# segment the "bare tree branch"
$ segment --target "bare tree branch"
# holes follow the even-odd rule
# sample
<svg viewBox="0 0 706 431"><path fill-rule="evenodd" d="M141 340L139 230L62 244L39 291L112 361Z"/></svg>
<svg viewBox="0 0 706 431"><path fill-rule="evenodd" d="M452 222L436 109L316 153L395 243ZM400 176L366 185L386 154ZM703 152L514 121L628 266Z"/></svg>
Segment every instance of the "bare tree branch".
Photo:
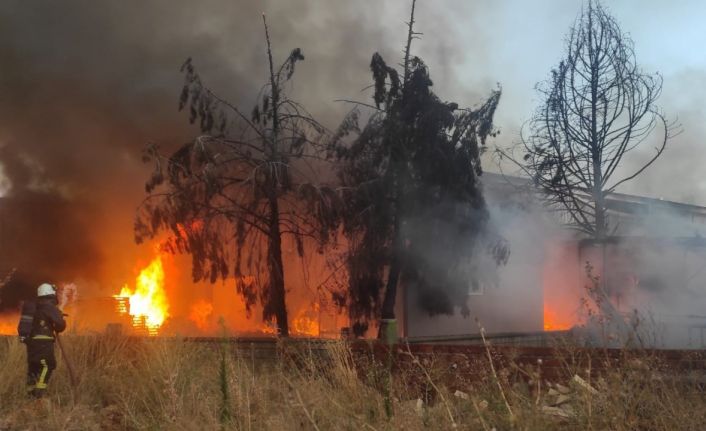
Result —
<svg viewBox="0 0 706 431"><path fill-rule="evenodd" d="M510 161L532 179L548 206L558 208L565 212L569 225L597 239L603 239L610 232L605 197L621 185L637 177L658 159L675 133L676 124L670 124L655 105L662 88L662 76L643 73L636 63L633 43L597 0L591 0L568 34L565 57L551 73L551 78L537 87L544 100L529 123L529 134L521 133L521 158L516 158L512 151L499 149L497 155ZM657 125L663 127L663 136L650 159L632 173L621 179L613 180L628 153L643 146Z"/></svg>

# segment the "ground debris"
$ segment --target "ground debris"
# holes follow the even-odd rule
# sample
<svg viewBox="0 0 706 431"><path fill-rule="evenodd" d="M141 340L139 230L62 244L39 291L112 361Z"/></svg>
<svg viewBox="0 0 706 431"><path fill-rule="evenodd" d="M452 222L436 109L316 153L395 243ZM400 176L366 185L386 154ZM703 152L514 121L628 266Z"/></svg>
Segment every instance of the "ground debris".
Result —
<svg viewBox="0 0 706 431"><path fill-rule="evenodd" d="M564 408L549 406L542 406L542 412L547 415L553 416L566 419L573 417L575 415L572 408Z"/></svg>
<svg viewBox="0 0 706 431"><path fill-rule="evenodd" d="M571 389L568 387L558 383L557 383L554 385L556 390L557 391L561 394L562 394L566 395L571 393Z"/></svg>
<svg viewBox="0 0 706 431"><path fill-rule="evenodd" d="M454 396L461 399L467 400L469 399L469 395L466 393L462 391L458 390L456 390L454 394Z"/></svg>
<svg viewBox="0 0 706 431"><path fill-rule="evenodd" d="M579 376L578 375L574 375L572 379L572 383L573 383L578 387L589 392L590 393L594 395L598 395L599 391L597 390L587 382Z"/></svg>
<svg viewBox="0 0 706 431"><path fill-rule="evenodd" d="M649 365L642 360L637 358L633 358L627 362L627 365L632 368L638 370L646 371L650 371L650 369Z"/></svg>
<svg viewBox="0 0 706 431"><path fill-rule="evenodd" d="M569 395L559 394L556 399L552 406L559 406L568 402L572 399Z"/></svg>
<svg viewBox="0 0 706 431"><path fill-rule="evenodd" d="M421 416L423 413L424 404L421 398L418 398L416 401L415 406L415 410L417 414Z"/></svg>
<svg viewBox="0 0 706 431"><path fill-rule="evenodd" d="M400 403L401 408L408 412L415 412L420 418L423 414L424 408L424 401L420 398L416 398L418 399L412 400L404 401Z"/></svg>

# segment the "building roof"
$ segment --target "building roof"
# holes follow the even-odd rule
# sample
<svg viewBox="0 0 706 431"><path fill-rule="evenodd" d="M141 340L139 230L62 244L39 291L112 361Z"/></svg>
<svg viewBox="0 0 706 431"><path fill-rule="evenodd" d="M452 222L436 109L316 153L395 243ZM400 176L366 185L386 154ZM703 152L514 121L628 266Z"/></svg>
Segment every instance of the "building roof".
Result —
<svg viewBox="0 0 706 431"><path fill-rule="evenodd" d="M663 236L688 238L706 236L706 207L662 199L658 199L615 192L606 195L606 206L615 235L632 236ZM511 176L494 173L484 173L481 179L489 194L503 199L511 193L521 193L533 188L531 180L525 177Z"/></svg>

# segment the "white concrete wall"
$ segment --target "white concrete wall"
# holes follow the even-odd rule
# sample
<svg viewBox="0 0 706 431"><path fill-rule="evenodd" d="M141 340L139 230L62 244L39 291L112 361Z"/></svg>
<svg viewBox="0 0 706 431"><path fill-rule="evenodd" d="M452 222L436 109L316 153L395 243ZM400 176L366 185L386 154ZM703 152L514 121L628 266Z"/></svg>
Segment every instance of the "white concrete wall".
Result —
<svg viewBox="0 0 706 431"><path fill-rule="evenodd" d="M430 316L419 307L413 292L404 292L401 297L406 315L401 314L403 323L400 328L401 335L409 337L453 336L479 333L476 317L487 333L526 332L543 331L543 284L545 260L549 244L557 239L554 224L540 211L535 208L519 207L515 205L506 206L510 199L505 193L486 193L492 220L509 243L511 252L507 265L484 270L497 270L497 286L484 286L483 293L479 295L469 294L467 302L471 315L467 318L463 317L457 309L453 316L442 315Z"/></svg>

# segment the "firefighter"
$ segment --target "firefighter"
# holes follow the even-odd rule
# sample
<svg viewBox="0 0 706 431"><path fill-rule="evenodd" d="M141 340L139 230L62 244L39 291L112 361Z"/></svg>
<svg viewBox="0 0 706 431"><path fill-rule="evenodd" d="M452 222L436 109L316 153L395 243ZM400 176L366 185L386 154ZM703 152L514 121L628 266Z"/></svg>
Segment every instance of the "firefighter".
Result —
<svg viewBox="0 0 706 431"><path fill-rule="evenodd" d="M38 398L44 395L50 377L56 366L54 348L55 334L64 331L66 326L63 313L59 310L55 287L47 282L38 286L36 302L28 302L23 305L19 328L20 337L27 344L27 357L28 365L27 378L28 392ZM31 328L27 334L27 327Z"/></svg>

